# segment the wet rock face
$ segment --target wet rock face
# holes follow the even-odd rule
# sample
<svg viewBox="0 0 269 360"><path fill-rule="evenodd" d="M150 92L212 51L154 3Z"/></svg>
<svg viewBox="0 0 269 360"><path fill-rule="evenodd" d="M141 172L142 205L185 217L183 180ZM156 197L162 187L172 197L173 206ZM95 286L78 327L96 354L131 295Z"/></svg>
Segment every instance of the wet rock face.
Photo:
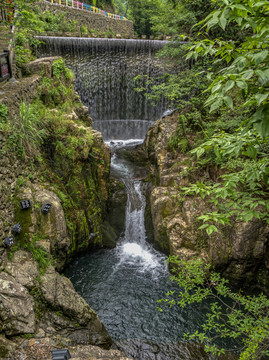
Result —
<svg viewBox="0 0 269 360"><path fill-rule="evenodd" d="M0 317L2 324L2 328L6 335L12 336L23 333L34 333L35 329L35 322L34 303L32 298L26 288L16 281L15 278L3 272L0 275L0 295L1 299L0 306Z"/></svg>
<svg viewBox="0 0 269 360"><path fill-rule="evenodd" d="M18 239L23 238L26 233L30 242L35 234L40 234L36 244L44 249L49 254L54 255L57 259L59 268L61 268L65 262L67 257L71 242L67 232L65 217L61 202L57 195L53 192L45 189L38 185L30 183L28 188L27 184L19 192L16 197L16 211L15 216L16 222L20 222L22 228L21 233L17 237ZM31 208L22 211L19 205L20 201L26 199L31 201ZM42 207L45 203L51 205L47 214L42 211Z"/></svg>
<svg viewBox="0 0 269 360"><path fill-rule="evenodd" d="M41 292L44 299L48 305L49 311L46 312L44 317L41 321L40 326L44 331L49 333L52 335L60 335L73 341L73 343L80 344L90 344L108 347L112 344L111 340L103 325L100 321L97 315L89 306L81 296L77 294L70 280L60 275L50 266L45 274L41 279Z"/></svg>
<svg viewBox="0 0 269 360"><path fill-rule="evenodd" d="M265 290L269 283L268 262L268 240L269 226L258 220L253 220L247 223L241 222L235 222L230 226L218 226L219 232L208 236L206 232L198 229L200 225L196 220L200 215L214 210L213 205L208 203L199 197L191 196L185 197L178 191L181 186L186 186L190 183L200 182L213 177L208 173L190 174L189 170L194 166L193 162L187 155L179 150L170 150L169 141L177 127L177 117L174 115L158 120L148 133L142 148L142 155L149 161L151 170L155 177L156 186L152 190L150 198L151 212L154 230L155 245L166 253L176 255L186 260L195 257L199 257L212 264L214 268L228 278L235 285L242 286L252 284L257 285Z"/></svg>
<svg viewBox="0 0 269 360"><path fill-rule="evenodd" d="M33 259L30 253L26 251L20 250L15 252L12 260L8 261L5 267L5 272L9 275L16 279L17 282L29 290L33 289L37 284L37 279L39 275L39 270L38 265Z"/></svg>
<svg viewBox="0 0 269 360"><path fill-rule="evenodd" d="M106 219L107 221L114 230L117 238L124 232L125 228L125 215L127 199L127 194L125 188L123 184L116 180L111 180L110 185L110 189L111 195L108 202L108 213Z"/></svg>
<svg viewBox="0 0 269 360"><path fill-rule="evenodd" d="M49 266L45 274L40 277L38 269L38 265L33 259L30 254L24 251L17 251L12 260L8 261L5 272L0 272L0 319L2 326L2 330L5 335L12 336L23 334L32 334L47 343L53 344L64 343L68 345L89 344L101 346L105 348L110 348L112 342L106 330L96 314L89 306L81 296L77 294L70 280L58 274L52 266ZM2 347L2 351L8 353L14 351L15 345L10 344L3 338L0 342L0 352Z"/></svg>

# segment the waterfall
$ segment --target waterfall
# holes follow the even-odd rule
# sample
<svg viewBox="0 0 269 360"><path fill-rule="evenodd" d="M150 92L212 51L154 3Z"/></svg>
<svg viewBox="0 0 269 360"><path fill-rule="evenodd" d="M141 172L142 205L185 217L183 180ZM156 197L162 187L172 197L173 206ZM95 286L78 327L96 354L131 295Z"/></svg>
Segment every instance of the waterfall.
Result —
<svg viewBox="0 0 269 360"><path fill-rule="evenodd" d="M156 83L164 71L162 63L155 56L156 51L163 46L163 42L157 41L102 39L55 38L40 38L45 41L39 56L60 55L65 57L68 66L76 73L76 88L94 121L94 128L100 129L112 152L111 165L111 175L125 185L127 196L124 234L118 239L117 246L113 249L103 249L93 254L87 254L74 261L65 272L77 290L97 313L116 345L128 356L136 360L144 359L161 360L195 359L206 360L215 358L207 356L199 346L182 342L184 332L193 332L201 323L203 316L208 310L210 304L196 304L183 309L179 307L169 308L162 313L157 311L157 300L164 297L167 291L177 292L179 287L169 281L169 273L164 255L156 251L147 241L144 220L146 203L145 194L145 169L131 162L126 154L135 146L142 143L147 130L166 108L165 100L163 99L153 106L143 95L134 91L133 77L142 73L142 80L147 76L155 78ZM145 81L142 85L147 88Z"/></svg>
<svg viewBox="0 0 269 360"><path fill-rule="evenodd" d="M97 39L50 37L37 37L43 44L39 52L39 57L60 55L64 57L69 68L75 72L75 87L85 105L89 107L89 112L94 121L94 128L104 133L109 121L114 121L109 124L110 129L119 126L123 128L124 124L113 122L116 120L133 121L128 123L128 128L134 128L134 132L139 131L144 135L150 125L147 121L155 121L166 109L166 100L162 98L154 104L141 93L134 90L138 87L148 88L146 81L150 76L156 84L161 80L157 79L164 74L164 63L154 55L162 48L166 42L162 41L114 39ZM134 83L133 78L141 74L139 84ZM106 134L104 139L110 139ZM108 122L102 125L103 120ZM130 132L124 137L130 136Z"/></svg>

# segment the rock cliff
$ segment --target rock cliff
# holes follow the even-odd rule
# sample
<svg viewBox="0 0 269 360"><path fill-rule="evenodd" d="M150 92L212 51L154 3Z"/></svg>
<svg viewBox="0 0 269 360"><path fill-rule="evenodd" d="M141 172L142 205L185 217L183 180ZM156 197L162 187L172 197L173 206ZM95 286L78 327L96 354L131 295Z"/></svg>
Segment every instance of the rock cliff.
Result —
<svg viewBox="0 0 269 360"><path fill-rule="evenodd" d="M6 84L1 95L1 124L0 142L1 146L0 169L0 234L1 238L0 253L0 359L50 359L52 349L68 347L77 359L83 359L82 352L100 358L125 358L120 352L113 350L103 350L98 347L109 349L112 342L106 330L97 315L74 289L70 281L55 270L60 270L77 254L88 249L96 249L106 245L102 235L103 222L107 206L110 151L103 141L101 134L92 129L88 109L83 106L73 89L72 79L59 58L36 60L28 69L29 77L22 79L14 84ZM45 134L40 142L36 141L42 129L32 127L40 110L45 114Z"/></svg>
<svg viewBox="0 0 269 360"><path fill-rule="evenodd" d="M268 226L259 220L253 220L247 223L234 221L233 226L219 226L219 232L208 236L206 232L198 229L201 224L197 221L197 217L205 213L213 210L212 205L208 203L199 196L186 196L180 191L181 187L197 181L203 181L211 177L210 171L194 171L195 161L185 152L180 150L172 150L168 143L177 128L177 113L157 121L149 131L142 147L138 152L139 158L148 161L155 185L152 189L150 196L151 213L153 222L155 243L156 247L168 254L175 255L187 260L193 257L199 257L212 264L212 266L224 276L230 279L231 283L238 286L257 286L265 291L269 283L268 250Z"/></svg>

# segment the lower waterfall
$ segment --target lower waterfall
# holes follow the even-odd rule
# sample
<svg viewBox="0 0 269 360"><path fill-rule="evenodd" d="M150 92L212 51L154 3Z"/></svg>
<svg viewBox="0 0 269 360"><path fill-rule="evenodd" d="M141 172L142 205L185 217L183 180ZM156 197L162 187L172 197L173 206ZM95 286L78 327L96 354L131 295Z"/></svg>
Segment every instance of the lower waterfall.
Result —
<svg viewBox="0 0 269 360"><path fill-rule="evenodd" d="M109 250L102 250L96 253L84 255L78 259L66 269L65 275L69 277L75 288L97 313L118 348L131 358L145 360L150 359L154 360L205 359L215 359L214 355L207 355L199 345L183 342L184 332L194 332L203 320L203 316L209 309L209 305L202 305L196 304L184 309L178 307L168 308L162 313L157 310L157 300L165 297L166 291L178 289L169 280L170 275L165 261L166 257L154 249L147 241L144 220L146 183L140 180L144 170L135 165L121 156L120 150L132 148L143 140L109 141L112 151L111 172L113 177L120 179L125 185L127 196L127 202L125 218L125 230L115 249Z"/></svg>

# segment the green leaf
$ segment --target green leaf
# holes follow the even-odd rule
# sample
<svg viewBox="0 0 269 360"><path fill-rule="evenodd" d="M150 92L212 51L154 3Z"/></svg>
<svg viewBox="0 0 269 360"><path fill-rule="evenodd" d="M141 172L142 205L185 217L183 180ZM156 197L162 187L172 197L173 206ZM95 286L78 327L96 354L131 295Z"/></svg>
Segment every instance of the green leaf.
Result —
<svg viewBox="0 0 269 360"><path fill-rule="evenodd" d="M261 107L256 113L255 112L251 119L252 122L254 127L260 136L264 139L268 136L269 136L269 104L266 104L262 106Z"/></svg>
<svg viewBox="0 0 269 360"><path fill-rule="evenodd" d="M218 230L216 226L214 225L209 225L207 229L206 230L207 234L209 235L213 233L214 232L218 232Z"/></svg>
<svg viewBox="0 0 269 360"><path fill-rule="evenodd" d="M198 228L198 229L202 230L208 227L210 225L208 224L204 224L202 225Z"/></svg>
<svg viewBox="0 0 269 360"><path fill-rule="evenodd" d="M257 71L256 69L256 74L258 75L260 80L261 80L262 83L265 83L269 81L269 69L263 71L258 69Z"/></svg>
<svg viewBox="0 0 269 360"><path fill-rule="evenodd" d="M233 88L235 84L235 81L231 80L228 80L225 86L225 92L227 92Z"/></svg>
<svg viewBox="0 0 269 360"><path fill-rule="evenodd" d="M242 217L245 222L247 222L251 220L252 220L253 216L253 213L252 212L249 212L245 213Z"/></svg>
<svg viewBox="0 0 269 360"><path fill-rule="evenodd" d="M233 101L231 97L232 96L225 96L223 99L225 104L230 108L233 109Z"/></svg>
<svg viewBox="0 0 269 360"><path fill-rule="evenodd" d="M256 7L268 6L268 1L262 1L258 2L251 6Z"/></svg>
<svg viewBox="0 0 269 360"><path fill-rule="evenodd" d="M258 151L257 150L253 145L249 145L247 148L246 152L245 153L247 156L253 159L256 159Z"/></svg>
<svg viewBox="0 0 269 360"><path fill-rule="evenodd" d="M248 80L253 76L254 72L252 69L251 69L244 71L242 74L242 79L247 80Z"/></svg>
<svg viewBox="0 0 269 360"><path fill-rule="evenodd" d="M212 95L213 94L219 90L222 86L222 85L223 84L219 83L217 84L213 87L211 93L212 91Z"/></svg>
<svg viewBox="0 0 269 360"><path fill-rule="evenodd" d="M219 18L212 18L211 20L207 22L207 30L208 30L214 26L219 22L218 19Z"/></svg>
<svg viewBox="0 0 269 360"><path fill-rule="evenodd" d="M266 94L256 94L255 97L257 101L259 107L263 101L266 100L269 94L268 93Z"/></svg>
<svg viewBox="0 0 269 360"><path fill-rule="evenodd" d="M238 80L237 79L236 84L240 89L243 89L247 91L248 89L248 85L246 81Z"/></svg>
<svg viewBox="0 0 269 360"><path fill-rule="evenodd" d="M253 56L254 62L255 60L255 65L257 65L263 62L267 58L268 54L268 50L264 50L254 55Z"/></svg>
<svg viewBox="0 0 269 360"><path fill-rule="evenodd" d="M227 21L223 14L222 14L220 18L220 25L223 30L225 30L227 23Z"/></svg>
<svg viewBox="0 0 269 360"><path fill-rule="evenodd" d="M198 149L196 152L197 159L199 159L201 156L202 155L205 153L205 149L201 147L199 148Z"/></svg>
<svg viewBox="0 0 269 360"><path fill-rule="evenodd" d="M210 111L210 113L222 106L223 102L222 98L218 98L211 106L210 109L209 113Z"/></svg>

